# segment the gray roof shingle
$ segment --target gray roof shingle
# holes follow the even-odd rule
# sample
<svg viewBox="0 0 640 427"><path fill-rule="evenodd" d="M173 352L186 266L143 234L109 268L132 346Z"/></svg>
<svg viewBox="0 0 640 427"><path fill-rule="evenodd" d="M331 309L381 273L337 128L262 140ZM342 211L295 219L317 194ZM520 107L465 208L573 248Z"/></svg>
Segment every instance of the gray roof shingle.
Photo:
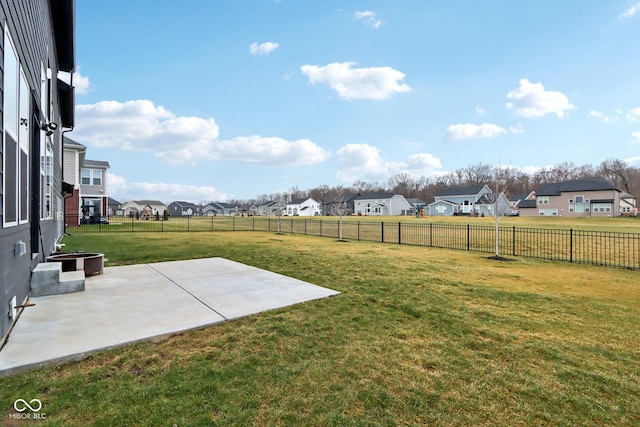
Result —
<svg viewBox="0 0 640 427"><path fill-rule="evenodd" d="M616 190L615 186L605 179L601 177L593 177L588 178L545 184L536 191L536 196L550 196L559 195L564 192L591 191L612 190Z"/></svg>

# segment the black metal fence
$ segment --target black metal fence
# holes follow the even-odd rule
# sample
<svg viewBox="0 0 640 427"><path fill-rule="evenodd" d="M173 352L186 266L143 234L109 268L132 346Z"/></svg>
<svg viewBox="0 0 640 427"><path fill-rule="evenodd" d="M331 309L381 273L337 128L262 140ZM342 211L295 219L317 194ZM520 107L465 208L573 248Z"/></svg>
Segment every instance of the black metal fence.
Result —
<svg viewBox="0 0 640 427"><path fill-rule="evenodd" d="M127 217L110 218L109 223L79 224L67 217L67 233L100 232L186 232L209 231L267 231L349 239L471 251L495 254L496 240L496 226L424 223L359 221L340 221L335 218L328 219L291 217L240 217L236 216L196 217L172 217L168 220L143 220ZM631 269L640 269L640 233L629 233L590 231L567 229L546 229L500 226L498 230L497 237L500 254L504 256L518 256Z"/></svg>

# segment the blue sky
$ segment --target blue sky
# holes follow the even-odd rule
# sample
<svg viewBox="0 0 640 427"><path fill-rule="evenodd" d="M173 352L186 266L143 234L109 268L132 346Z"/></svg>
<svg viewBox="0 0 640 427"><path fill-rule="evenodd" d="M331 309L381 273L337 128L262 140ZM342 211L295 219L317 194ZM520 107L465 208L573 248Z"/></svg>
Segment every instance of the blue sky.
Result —
<svg viewBox="0 0 640 427"><path fill-rule="evenodd" d="M108 192L121 201L132 199L186 200L190 201L244 199L297 187L304 190L323 185L350 185L356 180L384 182L397 173L431 177L477 163L510 165L529 172L558 163L597 164L611 156L640 167L640 3L636 0L500 1L464 0L440 1L410 0L364 1L300 0L131 0L77 1L76 128L68 136L88 147L87 158L109 161Z"/></svg>

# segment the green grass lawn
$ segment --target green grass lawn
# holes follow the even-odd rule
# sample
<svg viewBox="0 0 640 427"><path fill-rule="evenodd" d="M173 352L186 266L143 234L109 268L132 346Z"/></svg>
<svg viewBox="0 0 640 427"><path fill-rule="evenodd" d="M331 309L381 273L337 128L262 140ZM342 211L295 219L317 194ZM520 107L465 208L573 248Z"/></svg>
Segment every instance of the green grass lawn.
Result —
<svg viewBox="0 0 640 427"><path fill-rule="evenodd" d="M94 355L83 361L28 372L0 380L0 401L7 419L15 399L28 397L42 400L49 425L240 425L349 425L504 425L640 425L640 279L639 272L518 258L510 262L490 261L483 254L416 247L259 232L203 233L168 233L84 234L65 237L66 250L104 251L111 265L218 256L270 270L342 292L336 297L306 303L186 333L158 342L140 343Z"/></svg>

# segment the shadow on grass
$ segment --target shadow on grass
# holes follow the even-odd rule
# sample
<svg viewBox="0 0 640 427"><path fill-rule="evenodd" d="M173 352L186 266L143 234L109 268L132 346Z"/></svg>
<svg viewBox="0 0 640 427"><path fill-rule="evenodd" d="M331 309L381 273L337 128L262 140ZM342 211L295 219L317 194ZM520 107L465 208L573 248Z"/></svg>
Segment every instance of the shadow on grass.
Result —
<svg viewBox="0 0 640 427"><path fill-rule="evenodd" d="M512 258L508 258L501 256L492 255L492 256L487 257L487 259L491 260L507 262L513 262L517 261L516 259Z"/></svg>

